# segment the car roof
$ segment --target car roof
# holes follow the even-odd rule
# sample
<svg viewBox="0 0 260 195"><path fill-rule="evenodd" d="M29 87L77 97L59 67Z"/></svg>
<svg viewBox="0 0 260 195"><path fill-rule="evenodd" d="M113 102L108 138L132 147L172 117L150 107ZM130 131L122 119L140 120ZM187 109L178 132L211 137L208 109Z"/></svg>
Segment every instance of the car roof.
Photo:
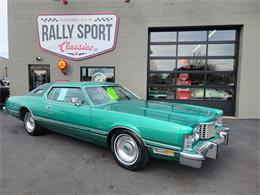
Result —
<svg viewBox="0 0 260 195"><path fill-rule="evenodd" d="M89 87L94 86L112 86L110 85L114 86L116 85L115 83L105 82L75 82L61 81L57 81L59 82L54 82L53 81L52 86L57 86L57 87L61 86L62 88L62 86L77 87L83 87L87 86L85 87L91 86Z"/></svg>

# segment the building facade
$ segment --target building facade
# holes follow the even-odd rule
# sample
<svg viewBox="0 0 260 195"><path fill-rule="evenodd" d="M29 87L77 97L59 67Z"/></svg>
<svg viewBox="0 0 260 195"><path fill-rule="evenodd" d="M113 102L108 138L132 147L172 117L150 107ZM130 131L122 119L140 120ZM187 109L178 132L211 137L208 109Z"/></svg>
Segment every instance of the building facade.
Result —
<svg viewBox="0 0 260 195"><path fill-rule="evenodd" d="M80 81L103 80L119 83L123 85L145 99L189 103L214 107L223 109L226 115L242 118L260 118L259 75L259 54L260 40L259 35L260 31L259 0L220 1L216 0L209 1L175 0L132 0L128 2L123 0L69 0L67 4L63 4L63 1L50 0L40 1L27 0L23 1L8 0L9 24L9 71L11 95L23 95L41 83L60 80ZM64 64L68 67L61 71ZM60 60L60 69L56 66Z"/></svg>

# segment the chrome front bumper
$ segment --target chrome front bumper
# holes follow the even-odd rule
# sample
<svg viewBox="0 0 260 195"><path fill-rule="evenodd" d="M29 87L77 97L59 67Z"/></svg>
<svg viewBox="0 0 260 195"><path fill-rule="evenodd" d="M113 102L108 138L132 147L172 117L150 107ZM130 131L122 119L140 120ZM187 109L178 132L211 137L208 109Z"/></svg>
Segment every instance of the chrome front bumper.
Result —
<svg viewBox="0 0 260 195"><path fill-rule="evenodd" d="M219 139L212 141L205 142L205 144L204 144L197 149L195 153L191 153L183 152L180 153L180 164L196 168L201 168L202 163L205 158L217 159L219 153L224 146L228 144L230 129L231 128L225 127L219 132L220 137Z"/></svg>

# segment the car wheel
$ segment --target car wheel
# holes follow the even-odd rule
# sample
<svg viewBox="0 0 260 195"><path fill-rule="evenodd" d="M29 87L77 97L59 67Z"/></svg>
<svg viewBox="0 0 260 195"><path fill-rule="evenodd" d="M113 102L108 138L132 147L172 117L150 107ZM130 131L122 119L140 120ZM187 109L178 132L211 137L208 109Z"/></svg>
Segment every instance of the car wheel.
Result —
<svg viewBox="0 0 260 195"><path fill-rule="evenodd" d="M138 170L142 168L147 164L149 160L149 156L147 151L141 139L135 134L129 131L125 130L124 130L117 133L112 136L111 145L111 149L113 156L118 164L122 167L127 169L130 170Z"/></svg>
<svg viewBox="0 0 260 195"><path fill-rule="evenodd" d="M25 129L28 134L33 136L40 135L42 132L41 128L39 126L33 117L31 113L32 112L27 112L24 117L24 125Z"/></svg>

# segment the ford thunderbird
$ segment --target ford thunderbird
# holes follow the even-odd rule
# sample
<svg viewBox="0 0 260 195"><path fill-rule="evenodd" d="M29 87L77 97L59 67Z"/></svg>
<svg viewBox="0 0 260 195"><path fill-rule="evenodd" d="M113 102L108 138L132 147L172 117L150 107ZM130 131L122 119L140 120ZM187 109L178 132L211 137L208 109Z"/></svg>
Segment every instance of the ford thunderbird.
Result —
<svg viewBox="0 0 260 195"><path fill-rule="evenodd" d="M177 161L181 164L196 168L200 168L203 162L206 158L217 159L221 150L228 142L230 129L223 126L222 121L223 111L211 108L175 103L142 100L136 95L120 85L111 83L87 82L55 82L42 85L23 96L13 96L8 99L4 107L4 111L22 120L27 133L32 136L40 135L46 129L98 144L106 147L110 149L116 162L124 168L131 170L135 170L143 168L148 162L151 157Z"/></svg>

